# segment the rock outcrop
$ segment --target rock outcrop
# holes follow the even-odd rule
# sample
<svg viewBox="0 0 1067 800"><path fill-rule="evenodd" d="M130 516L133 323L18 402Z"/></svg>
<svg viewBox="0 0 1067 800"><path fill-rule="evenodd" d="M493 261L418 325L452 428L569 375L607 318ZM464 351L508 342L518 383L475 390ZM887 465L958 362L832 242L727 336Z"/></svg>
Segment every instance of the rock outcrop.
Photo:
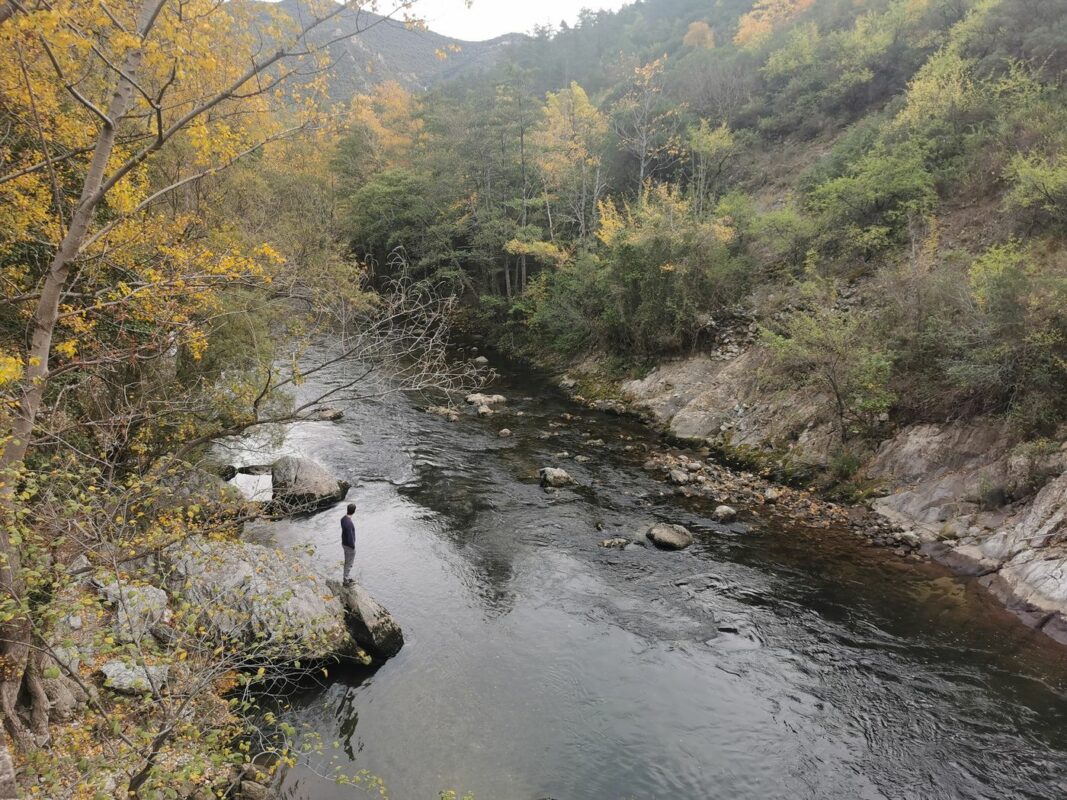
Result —
<svg viewBox="0 0 1067 800"><path fill-rule="evenodd" d="M827 463L834 443L833 427L826 411L830 406L825 397L810 389L794 392L769 393L757 380L762 362L757 350L749 350L726 360L707 355L702 355L661 364L643 378L622 383L621 390L631 405L665 425L672 434L680 438L714 442L725 441L734 446L757 448L774 448L806 464L823 465Z"/></svg>
<svg viewBox="0 0 1067 800"><path fill-rule="evenodd" d="M974 575L1027 622L1067 642L1067 446L1020 442L1007 424L986 418L971 421L907 426L884 441L861 473L873 484L882 486L887 493L871 505L895 529L890 538L905 552L921 545L935 558L964 573ZM812 390L768 392L756 382L760 358L754 349L718 357L700 356L662 364L643 379L621 386L632 405L666 426L677 437L768 451L803 465L825 465L835 443L826 412L831 404ZM684 474L685 464L662 464L651 459L645 468L660 472L681 491L690 492L694 476ZM764 490L761 503L780 506L793 496L776 488ZM715 517L725 522L731 517L716 508Z"/></svg>
<svg viewBox="0 0 1067 800"><path fill-rule="evenodd" d="M186 543L165 554L172 568L172 588L200 612L202 623L218 643L239 642L252 649L252 657L275 662L310 661L338 657L369 663L362 648L383 659L395 655L403 645L402 632L388 612L358 585L344 586L324 578L293 553L246 542L225 541Z"/></svg>
<svg viewBox="0 0 1067 800"><path fill-rule="evenodd" d="M203 623L218 642L237 641L254 647L258 655L266 660L320 659L335 655L356 655L356 645L344 622L345 610L338 595L331 591L326 581L293 554L251 543L225 541L221 542L190 542L167 552L167 558L173 568L172 587L200 611Z"/></svg>
<svg viewBox="0 0 1067 800"><path fill-rule="evenodd" d="M345 610L345 617L349 630L355 641L373 655L383 658L389 658L397 654L404 645L403 632L386 609L357 584L350 584L342 587L331 582L331 586L339 595Z"/></svg>
<svg viewBox="0 0 1067 800"><path fill-rule="evenodd" d="M275 509L287 512L310 511L318 510L334 504L344 499L350 487L348 482L337 478L311 460L294 456L286 456L273 463L271 473L273 494L272 503Z"/></svg>
<svg viewBox="0 0 1067 800"><path fill-rule="evenodd" d="M124 642L140 642L150 637L152 628L165 621L168 614L168 597L165 591L157 587L147 585L135 586L119 582L113 582L99 586L100 593L115 610L114 629L118 640Z"/></svg>
<svg viewBox="0 0 1067 800"><path fill-rule="evenodd" d="M169 674L169 669L166 665L152 666L144 666L130 663L120 660L112 660L102 665L101 670L105 677L104 686L116 692L125 694L138 695L161 692L166 685Z"/></svg>

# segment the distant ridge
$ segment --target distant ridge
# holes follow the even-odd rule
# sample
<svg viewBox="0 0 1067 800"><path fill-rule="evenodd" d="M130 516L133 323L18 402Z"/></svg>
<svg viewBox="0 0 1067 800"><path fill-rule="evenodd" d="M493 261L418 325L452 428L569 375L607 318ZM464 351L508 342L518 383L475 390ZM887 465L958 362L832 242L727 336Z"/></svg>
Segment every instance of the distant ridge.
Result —
<svg viewBox="0 0 1067 800"><path fill-rule="evenodd" d="M329 75L330 96L334 101L343 102L383 81L395 81L412 90L424 90L436 83L494 65L509 45L528 39L524 34L507 34L487 41L473 42L456 39L427 30L408 28L402 20L388 18L363 10L347 9L317 30L311 38L320 42L359 31L360 33L330 45L329 50L334 66ZM304 0L282 0L276 4L253 0L257 4L281 10L298 21L311 19ZM439 53L447 53L447 58L439 58Z"/></svg>

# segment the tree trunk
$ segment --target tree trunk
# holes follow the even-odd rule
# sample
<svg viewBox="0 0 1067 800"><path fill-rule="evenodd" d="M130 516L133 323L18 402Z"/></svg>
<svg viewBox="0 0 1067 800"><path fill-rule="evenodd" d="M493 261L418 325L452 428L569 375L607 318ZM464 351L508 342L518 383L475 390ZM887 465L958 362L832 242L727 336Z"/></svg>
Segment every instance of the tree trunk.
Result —
<svg viewBox="0 0 1067 800"><path fill-rule="evenodd" d="M128 53L107 111L108 120L101 128L77 205L69 226L49 266L36 309L25 374L21 382L22 394L15 412L11 435L0 454L0 470L3 476L0 499L0 591L21 602L25 592L25 583L21 574L21 552L11 541L9 529L15 518L15 491L19 470L29 448L48 380L48 367L60 302L97 207L103 198L100 190L116 139L117 126L130 109L136 89L128 78L138 74L143 52L137 47ZM16 713L16 703L26 678L30 643L30 628L27 620L18 618L0 628L0 709L9 732L19 748L33 746L30 733ZM158 1L145 0L140 11L138 28L143 40L154 20ZM33 708L31 715L37 724L40 720L39 711Z"/></svg>

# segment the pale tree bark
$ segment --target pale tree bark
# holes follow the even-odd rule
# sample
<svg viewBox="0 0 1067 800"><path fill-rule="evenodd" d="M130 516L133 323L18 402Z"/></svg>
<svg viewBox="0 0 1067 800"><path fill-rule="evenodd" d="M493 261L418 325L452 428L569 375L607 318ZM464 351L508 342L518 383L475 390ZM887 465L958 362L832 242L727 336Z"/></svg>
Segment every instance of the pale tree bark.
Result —
<svg viewBox="0 0 1067 800"><path fill-rule="evenodd" d="M103 197L100 190L115 143L118 124L130 110L135 90L132 80L140 70L143 52L139 46L126 55L97 140L76 208L66 232L49 266L35 313L22 394L13 423L11 436L0 454L3 483L0 487L0 504L8 520L13 520L12 499L15 491L16 469L26 456L47 383L48 365L61 297L96 210ZM17 620L3 627L0 648L3 671L0 675L0 707L6 727L20 747L31 745L30 734L17 715L16 705L25 674L30 646L30 631L26 621ZM10 597L21 599L24 590L19 549L11 541L7 524L0 526L0 588ZM139 12L138 32L143 42L167 0L145 0ZM37 735L43 735L39 714L35 714Z"/></svg>

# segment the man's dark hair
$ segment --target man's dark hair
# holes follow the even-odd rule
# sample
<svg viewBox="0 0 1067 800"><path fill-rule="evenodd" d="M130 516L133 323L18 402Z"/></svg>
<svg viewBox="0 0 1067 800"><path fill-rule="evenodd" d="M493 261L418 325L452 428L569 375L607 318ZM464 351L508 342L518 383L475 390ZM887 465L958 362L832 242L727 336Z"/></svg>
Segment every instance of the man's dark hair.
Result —
<svg viewBox="0 0 1067 800"><path fill-rule="evenodd" d="M347 506L347 511L348 515L350 515L354 514L357 508L356 504L352 503Z"/></svg>

